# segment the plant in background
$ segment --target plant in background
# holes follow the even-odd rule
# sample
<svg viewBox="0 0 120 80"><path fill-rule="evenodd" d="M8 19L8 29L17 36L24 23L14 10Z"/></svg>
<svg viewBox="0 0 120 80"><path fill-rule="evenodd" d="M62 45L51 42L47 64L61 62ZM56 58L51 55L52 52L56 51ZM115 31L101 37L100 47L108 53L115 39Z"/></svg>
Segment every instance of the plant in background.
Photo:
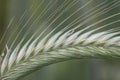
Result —
<svg viewBox="0 0 120 80"><path fill-rule="evenodd" d="M62 0L64 1L58 0L49 0L51 1L44 0L40 0L39 6L35 7L35 5L34 5L28 9L26 9L20 18L15 17L11 19L11 20L7 28L0 41L0 45L4 40L7 35L7 41L5 44L6 46L1 53L1 67L0 65L1 71L0 69L1 75L0 80L15 80L20 79L24 76L41 68L45 66L63 61L74 59L79 59L90 58L111 59L118 58L119 60L120 50L120 31L119 27L120 23L120 1L118 0L100 0L102 1L96 0ZM9 33L10 29L14 29L10 35ZM33 10L32 14L31 10Z"/></svg>

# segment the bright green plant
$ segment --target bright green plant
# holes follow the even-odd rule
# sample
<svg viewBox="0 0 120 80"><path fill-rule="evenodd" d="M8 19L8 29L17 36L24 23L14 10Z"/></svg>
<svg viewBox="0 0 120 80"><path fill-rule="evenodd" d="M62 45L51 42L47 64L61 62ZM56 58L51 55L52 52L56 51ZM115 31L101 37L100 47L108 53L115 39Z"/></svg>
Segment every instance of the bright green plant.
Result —
<svg viewBox="0 0 120 80"><path fill-rule="evenodd" d="M64 1L58 0L51 0L49 1L45 0L41 0L38 6L36 7L30 7L32 8L26 10L17 22L18 23L12 24L16 21L16 17L12 18L12 19L9 24L6 31L11 28L16 29L9 35L8 33L8 41L6 42L6 46L2 53L1 58L2 58L1 63L1 71L0 69L1 75L0 80L12 80L21 79L22 77L47 65L57 63L63 61L74 59L95 58L105 59L112 58L112 59L117 58L119 59L120 51L120 31L119 27L120 23L120 1L118 0L103 0L99 1L95 0L62 0ZM0 45L4 40L4 36L5 37L7 33L5 32L3 36L0 41ZM28 16L29 16L25 22L23 22L27 15ZM32 9L33 11L34 12L30 13ZM22 37L19 35L24 34ZM113 10L117 10L114 13Z"/></svg>

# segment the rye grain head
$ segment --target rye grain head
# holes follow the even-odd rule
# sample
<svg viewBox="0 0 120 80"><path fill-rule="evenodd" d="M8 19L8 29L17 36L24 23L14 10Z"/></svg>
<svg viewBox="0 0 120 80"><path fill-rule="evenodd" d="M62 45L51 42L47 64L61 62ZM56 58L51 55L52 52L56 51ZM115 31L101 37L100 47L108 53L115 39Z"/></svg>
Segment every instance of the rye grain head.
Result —
<svg viewBox="0 0 120 80"><path fill-rule="evenodd" d="M100 1L96 0L62 0L64 1L58 0L51 0L46 2L46 0L40 0L38 5L36 6L34 5L28 9L25 10L19 19L17 19L17 23L13 24L15 23L17 17L12 18L5 32L0 40L0 44L5 41L4 40L7 34L9 36L8 37L3 50L1 53L1 67L0 65L1 79L4 80L15 80L21 78L26 75L41 68L42 67L59 62L67 60L75 59L94 58L105 59L118 58L119 60L120 50L120 31L119 27L120 23L120 1L118 0L111 0L113 1L107 0ZM10 28L15 29L10 34L6 33L8 32ZM116 10L116 13L111 11ZM31 11L32 9L32 13L28 13ZM26 18L26 16L30 16Z"/></svg>

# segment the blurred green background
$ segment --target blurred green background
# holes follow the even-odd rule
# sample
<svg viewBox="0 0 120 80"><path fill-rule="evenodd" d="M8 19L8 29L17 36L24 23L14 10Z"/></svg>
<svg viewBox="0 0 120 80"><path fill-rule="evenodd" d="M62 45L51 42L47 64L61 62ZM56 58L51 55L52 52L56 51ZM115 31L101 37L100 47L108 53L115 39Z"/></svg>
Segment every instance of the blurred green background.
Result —
<svg viewBox="0 0 120 80"><path fill-rule="evenodd" d="M47 66L29 75L22 79L23 80L120 80L120 60L104 60L88 59L86 60L74 60L62 62L55 64ZM17 16L18 18L23 14L24 10L28 8L29 7L33 6L29 13L30 16L31 14L36 7L36 6L40 4L38 3L42 0L0 0L0 38L2 38L3 32L7 31L6 30L6 27L8 24L10 20L13 16ZM7 36L1 46L0 51L2 51L3 47L7 40ZM48 1L50 1L51 0L46 0L46 2L43 7L44 8ZM10 32L14 31L14 28L16 27L13 27ZM84 2L87 1L89 0L80 0ZM59 0L59 2L65 1L63 0ZM36 16L39 15L39 10L37 14L36 15ZM28 16L28 15L25 15L26 19ZM117 10L113 10L113 14L115 11ZM110 0L107 2L112 1L114 0ZM95 0L98 1L99 4L99 0ZM103 1L105 0L101 0L101 2ZM22 36L24 33L20 35ZM94 3L93 5L95 5ZM57 25L57 22L56 23Z"/></svg>

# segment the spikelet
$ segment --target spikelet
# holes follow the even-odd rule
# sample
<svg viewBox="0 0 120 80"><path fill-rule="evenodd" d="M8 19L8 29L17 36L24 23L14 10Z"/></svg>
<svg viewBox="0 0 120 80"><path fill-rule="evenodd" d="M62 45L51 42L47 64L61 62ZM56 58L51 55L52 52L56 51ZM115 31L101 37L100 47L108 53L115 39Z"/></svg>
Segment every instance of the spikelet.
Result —
<svg viewBox="0 0 120 80"><path fill-rule="evenodd" d="M37 18L33 16L35 16L37 12L37 11L41 10L42 4L46 4L45 0L42 0L38 6L27 20L21 29L17 32L17 30L16 29L16 33L18 33L13 41L6 51L2 51L6 55L0 59L1 63L1 65L0 69L1 75L0 80L15 80L27 74L31 71L34 71L44 66L55 63L63 61L72 59L95 58L99 58L103 59L110 58L119 58L120 52L120 27L115 27L114 28L115 24L120 24L120 11L112 14L111 15L107 15L110 11L119 7L120 9L120 2L119 0L115 0L109 1L110 0L105 0L102 2L100 2L92 7L89 6L97 1L93 0L89 0L84 3L81 4L82 0L63 0L63 2L57 6L56 6L59 1L61 0L52 0L48 1L46 5L42 11L40 13ZM39 23L42 23L38 25L38 26L29 38L27 37L35 26L35 25ZM28 28L23 36L19 41L19 43L17 43L17 41L24 30L24 28ZM19 21L23 20L27 12L25 10L25 12L21 17ZM15 27L20 28L22 23L20 23ZM33 20L33 22L32 23L29 21ZM93 23L90 21L95 20ZM28 24L32 25L28 27ZM102 17L104 15L108 16ZM112 19L117 18L114 20ZM112 28L110 27L113 26ZM50 28L53 27L52 29Z"/></svg>

